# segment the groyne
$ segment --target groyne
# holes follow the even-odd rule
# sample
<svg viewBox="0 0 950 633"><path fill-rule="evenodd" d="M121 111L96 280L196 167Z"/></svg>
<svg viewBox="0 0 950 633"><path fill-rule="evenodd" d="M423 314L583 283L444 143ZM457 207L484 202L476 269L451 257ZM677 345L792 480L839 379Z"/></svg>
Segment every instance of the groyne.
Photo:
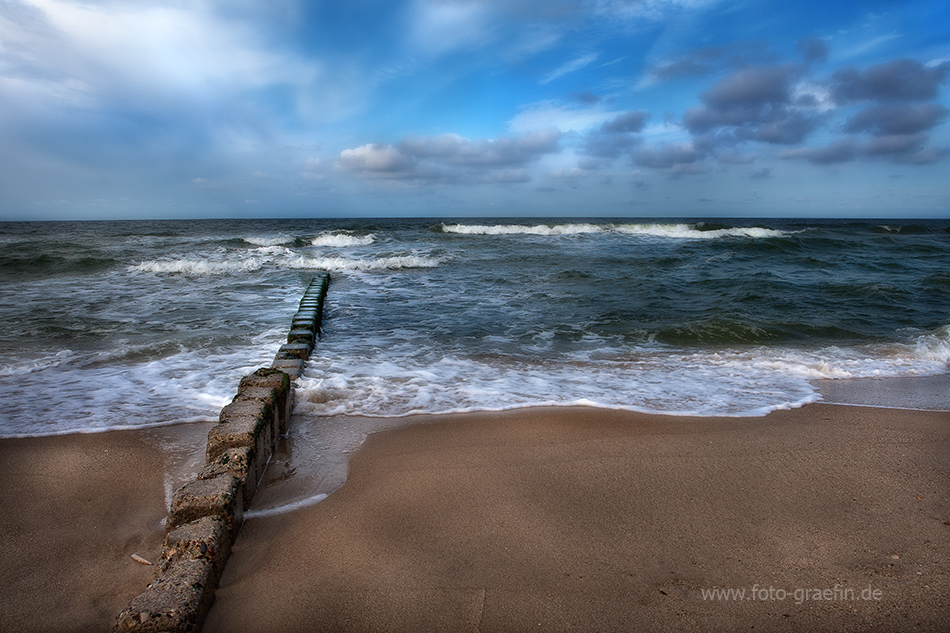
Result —
<svg viewBox="0 0 950 633"><path fill-rule="evenodd" d="M206 464L193 480L184 484L174 493L166 523L166 531L155 580L118 615L113 628L113 632L170 633L198 631L213 601L215 590L243 521L243 512L249 507L280 437L286 433L291 419L294 397L292 381L301 375L320 334L325 299L330 280L329 273L311 280L293 317L286 343L280 347L271 366L259 369L241 379L235 398L221 410L218 424L209 431L206 452Z"/></svg>

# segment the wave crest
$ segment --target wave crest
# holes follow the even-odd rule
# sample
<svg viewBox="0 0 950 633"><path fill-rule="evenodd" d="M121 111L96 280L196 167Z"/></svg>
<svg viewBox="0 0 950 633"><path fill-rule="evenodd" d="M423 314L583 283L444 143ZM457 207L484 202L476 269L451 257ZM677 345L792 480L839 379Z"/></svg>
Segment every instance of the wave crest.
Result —
<svg viewBox="0 0 950 633"><path fill-rule="evenodd" d="M295 240L295 238L287 236L279 236L270 238L260 237L244 237L243 240L247 243L257 246L276 246L288 244L292 244Z"/></svg>
<svg viewBox="0 0 950 633"><path fill-rule="evenodd" d="M618 225L616 231L623 234L630 235L685 239L720 239L726 237L769 238L786 237L790 232L758 227L737 227L709 230L699 230L694 225L682 224L640 224Z"/></svg>
<svg viewBox="0 0 950 633"><path fill-rule="evenodd" d="M759 227L736 227L707 230L703 230L694 225L684 223L674 224L635 224L601 225L585 223L568 223L552 225L481 225L445 224L441 225L442 233L495 236L510 235L525 235L556 236L590 234L614 234L681 239L719 239L727 237L764 238L786 237L791 232Z"/></svg>
<svg viewBox="0 0 950 633"><path fill-rule="evenodd" d="M128 267L128 271L135 272L178 274L200 276L241 272L250 272L258 270L263 267L265 261L257 258L250 258L241 260L225 261L187 259L162 261L158 260L148 261Z"/></svg>
<svg viewBox="0 0 950 633"><path fill-rule="evenodd" d="M323 247L334 247L341 248L366 246L372 245L375 241L375 235L371 234L359 236L346 233L334 232L330 232L321 234L311 240L311 245Z"/></svg>
<svg viewBox="0 0 950 633"><path fill-rule="evenodd" d="M338 257L296 258L285 263L289 268L329 270L334 271L356 271L389 270L411 268L430 268L437 267L440 263L439 259L422 256L395 256L372 259L353 259Z"/></svg>
<svg viewBox="0 0 950 633"><path fill-rule="evenodd" d="M442 232L467 235L538 235L547 236L570 235L593 233L602 233L606 231L605 227L589 224L537 225L533 226L517 225L464 225L458 224L450 225L442 224Z"/></svg>

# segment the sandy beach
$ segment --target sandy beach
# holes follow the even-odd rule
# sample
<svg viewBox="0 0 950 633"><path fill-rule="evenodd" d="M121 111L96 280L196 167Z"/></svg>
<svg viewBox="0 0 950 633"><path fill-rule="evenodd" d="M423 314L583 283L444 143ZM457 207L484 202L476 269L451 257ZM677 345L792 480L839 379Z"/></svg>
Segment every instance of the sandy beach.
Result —
<svg viewBox="0 0 950 633"><path fill-rule="evenodd" d="M348 483L320 504L290 513L247 520L222 581L204 631L498 631L763 630L950 630L950 413L814 405L761 418L685 418L589 409L542 409L448 417L371 436L353 459ZM712 589L745 591L745 600L704 597Z"/></svg>
<svg viewBox="0 0 950 633"><path fill-rule="evenodd" d="M0 601L3 605L0 617L0 631L109 631L118 612L154 578L155 568L132 560L133 553L155 563L160 553L166 509L166 484L172 486L194 468L195 451L180 450L181 446L198 445L210 425L198 424L163 428L29 438L0 438L0 476L6 484L0 488Z"/></svg>
<svg viewBox="0 0 950 633"><path fill-rule="evenodd" d="M347 483L319 505L246 521L222 580L204 631L496 631L763 630L950 630L950 413L817 405L757 418L689 418L578 408L430 417L408 427L372 434L353 459ZM2 630L34 631L107 630L120 609L151 580L153 569L130 560L132 552L154 561L159 553L167 460L151 431L0 440L0 470L4 477L0 577L4 606ZM715 588L734 591L728 598L707 593ZM266 486L255 503L267 504Z"/></svg>
<svg viewBox="0 0 950 633"><path fill-rule="evenodd" d="M0 473L5 484L0 489L0 543L0 588L3 604L0 631L107 631L118 612L153 579L154 568L136 562L129 557L134 553L151 560L160 549L164 514L163 456L158 448L144 438L142 432L114 432L0 440Z"/></svg>

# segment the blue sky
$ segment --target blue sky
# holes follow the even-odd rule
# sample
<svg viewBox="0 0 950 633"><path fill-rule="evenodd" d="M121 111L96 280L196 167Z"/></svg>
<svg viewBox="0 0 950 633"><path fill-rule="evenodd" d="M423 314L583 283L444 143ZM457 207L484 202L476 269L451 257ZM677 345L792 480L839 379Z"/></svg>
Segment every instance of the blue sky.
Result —
<svg viewBox="0 0 950 633"><path fill-rule="evenodd" d="M950 4L940 1L797 2L704 0L350 0L346 2L89 0L0 0L0 219L414 216L949 217L950 209Z"/></svg>

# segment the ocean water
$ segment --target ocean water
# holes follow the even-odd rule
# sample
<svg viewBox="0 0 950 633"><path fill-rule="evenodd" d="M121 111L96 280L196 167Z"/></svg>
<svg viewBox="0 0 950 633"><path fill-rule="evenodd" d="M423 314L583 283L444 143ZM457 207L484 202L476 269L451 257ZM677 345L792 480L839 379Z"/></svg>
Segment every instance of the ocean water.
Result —
<svg viewBox="0 0 950 633"><path fill-rule="evenodd" d="M332 273L323 335L298 386L298 412L304 416L404 417L412 414L496 410L539 405L585 405L677 414L754 416L819 400L827 385L947 375L950 356L950 221L435 219L336 220L331 219L0 223L0 436L37 435L213 420L235 393L240 376L269 363L285 336L301 293L317 270ZM927 406L947 407L939 398Z"/></svg>

